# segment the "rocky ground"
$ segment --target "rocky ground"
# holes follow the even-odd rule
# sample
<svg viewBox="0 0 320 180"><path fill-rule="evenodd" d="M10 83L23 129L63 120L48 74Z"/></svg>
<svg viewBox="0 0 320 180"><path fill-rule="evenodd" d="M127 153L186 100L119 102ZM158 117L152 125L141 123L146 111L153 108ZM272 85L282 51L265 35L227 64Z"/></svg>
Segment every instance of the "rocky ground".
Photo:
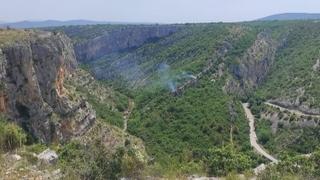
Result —
<svg viewBox="0 0 320 180"><path fill-rule="evenodd" d="M42 155L49 155L45 157L37 155L37 154L25 151L22 149L17 151L17 153L8 153L1 155L0 162L0 180L13 180L17 179L26 180L49 180L61 179L63 176L60 169L55 166L56 161L58 157L56 155L55 158L51 157L52 154L46 154L47 152L42 153Z"/></svg>

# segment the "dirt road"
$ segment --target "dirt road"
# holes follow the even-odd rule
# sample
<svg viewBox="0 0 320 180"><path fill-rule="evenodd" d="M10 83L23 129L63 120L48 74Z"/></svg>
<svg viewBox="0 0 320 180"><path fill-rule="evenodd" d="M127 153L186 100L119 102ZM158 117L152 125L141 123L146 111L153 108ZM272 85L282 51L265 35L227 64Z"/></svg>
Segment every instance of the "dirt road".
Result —
<svg viewBox="0 0 320 180"><path fill-rule="evenodd" d="M278 160L269 154L257 143L258 139L255 130L254 122L255 122L253 114L252 114L250 109L248 108L249 104L247 103L242 103L242 105L245 111L246 116L249 122L250 132L250 140L251 146L253 146L257 152L265 157L274 163L277 163L278 161Z"/></svg>

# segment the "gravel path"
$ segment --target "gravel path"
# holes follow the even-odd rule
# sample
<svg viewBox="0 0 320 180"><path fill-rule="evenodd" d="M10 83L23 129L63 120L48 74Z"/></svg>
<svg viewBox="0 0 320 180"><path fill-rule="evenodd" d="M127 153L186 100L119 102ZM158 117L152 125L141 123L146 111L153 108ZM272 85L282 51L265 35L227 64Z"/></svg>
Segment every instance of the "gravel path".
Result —
<svg viewBox="0 0 320 180"><path fill-rule="evenodd" d="M242 105L245 111L246 116L249 121L250 131L250 140L251 146L253 146L256 150L257 152L265 157L274 163L278 163L278 160L269 154L257 143L258 139L255 130L254 122L254 118L253 114L252 114L250 109L248 108L249 104L247 103L242 103Z"/></svg>

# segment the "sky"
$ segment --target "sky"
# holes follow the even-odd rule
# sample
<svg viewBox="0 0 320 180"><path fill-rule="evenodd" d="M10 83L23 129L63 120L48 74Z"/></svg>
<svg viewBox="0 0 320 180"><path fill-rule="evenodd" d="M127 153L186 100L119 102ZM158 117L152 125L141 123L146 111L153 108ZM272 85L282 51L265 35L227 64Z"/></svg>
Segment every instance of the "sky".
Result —
<svg viewBox="0 0 320 180"><path fill-rule="evenodd" d="M0 21L8 22L26 20L45 20L49 19L62 20L81 19L116 22L135 22L158 23L175 23L198 22L232 22L252 20L260 18L265 16L279 13L294 12L320 13L320 0L0 0L1 4L0 9Z"/></svg>

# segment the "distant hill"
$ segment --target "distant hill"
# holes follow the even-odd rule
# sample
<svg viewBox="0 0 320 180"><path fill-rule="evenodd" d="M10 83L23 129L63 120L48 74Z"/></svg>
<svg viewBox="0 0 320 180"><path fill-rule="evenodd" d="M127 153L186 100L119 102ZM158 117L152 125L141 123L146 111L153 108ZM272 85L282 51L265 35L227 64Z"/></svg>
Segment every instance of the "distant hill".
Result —
<svg viewBox="0 0 320 180"><path fill-rule="evenodd" d="M116 22L94 21L86 20L73 20L65 21L51 20L47 20L45 21L24 21L8 23L4 23L0 22L0 27L6 27L8 26L12 28L33 28L52 27L61 26L80 25L85 25L104 24L120 24Z"/></svg>
<svg viewBox="0 0 320 180"><path fill-rule="evenodd" d="M282 14L277 14L269 16L259 19L258 20L266 21L277 20L309 20L320 19L320 12L319 14L317 13L286 13Z"/></svg>

